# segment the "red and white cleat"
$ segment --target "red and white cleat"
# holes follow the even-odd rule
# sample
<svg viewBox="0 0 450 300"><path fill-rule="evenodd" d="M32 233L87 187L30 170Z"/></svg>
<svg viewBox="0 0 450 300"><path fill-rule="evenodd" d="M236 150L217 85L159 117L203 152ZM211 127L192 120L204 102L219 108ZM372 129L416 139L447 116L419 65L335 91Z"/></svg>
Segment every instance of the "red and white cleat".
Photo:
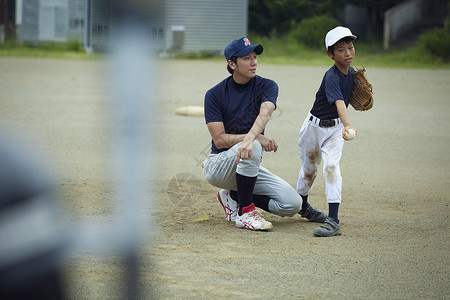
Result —
<svg viewBox="0 0 450 300"><path fill-rule="evenodd" d="M259 211L255 209L255 205L253 203L249 206L244 208L242 216L236 215L236 227L258 231L261 230L270 230L273 228L272 224L264 219Z"/></svg>
<svg viewBox="0 0 450 300"><path fill-rule="evenodd" d="M222 189L222 190L218 192L217 197L218 200L224 209L227 221L235 222L238 210L238 202L231 198L230 191L228 190Z"/></svg>

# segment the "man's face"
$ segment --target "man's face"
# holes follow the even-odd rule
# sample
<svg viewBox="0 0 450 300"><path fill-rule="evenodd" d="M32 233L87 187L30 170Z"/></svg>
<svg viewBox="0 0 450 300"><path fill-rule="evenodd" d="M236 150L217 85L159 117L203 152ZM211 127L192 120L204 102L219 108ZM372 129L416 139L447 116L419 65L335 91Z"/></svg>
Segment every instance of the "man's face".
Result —
<svg viewBox="0 0 450 300"><path fill-rule="evenodd" d="M246 83L252 78L256 76L257 62L257 56L255 52L253 52L248 55L237 57L237 64L233 63L230 67L234 70L233 75L234 80L238 83Z"/></svg>

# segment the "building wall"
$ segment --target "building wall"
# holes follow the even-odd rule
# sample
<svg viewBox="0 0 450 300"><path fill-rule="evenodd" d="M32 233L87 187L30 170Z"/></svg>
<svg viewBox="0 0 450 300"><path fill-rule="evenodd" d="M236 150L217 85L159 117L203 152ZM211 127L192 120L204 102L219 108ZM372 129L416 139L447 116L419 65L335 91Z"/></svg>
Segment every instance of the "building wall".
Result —
<svg viewBox="0 0 450 300"><path fill-rule="evenodd" d="M385 46L387 49L386 43L399 39L402 35L416 27L418 27L421 22L421 16L422 0L413 0L411 1L406 1L392 8L385 12L385 31L384 35L385 41Z"/></svg>
<svg viewBox="0 0 450 300"><path fill-rule="evenodd" d="M40 0L39 15L39 40L44 41L58 41L63 42L67 40L68 14L68 0Z"/></svg>
<svg viewBox="0 0 450 300"><path fill-rule="evenodd" d="M39 14L40 0L23 0L22 6L23 14L21 29L20 38L21 43L28 42L32 44L36 44L39 39L39 29L38 25L39 21Z"/></svg>
<svg viewBox="0 0 450 300"><path fill-rule="evenodd" d="M146 15L148 16L146 24L145 23L146 29L146 38L148 38L152 49L156 52L163 52L165 48L165 42L164 20L165 20L164 16L165 12L164 7L166 0L148 0L149 5L147 6Z"/></svg>
<svg viewBox="0 0 450 300"><path fill-rule="evenodd" d="M85 19L86 15L85 8L85 4L86 0L70 0L68 6L68 39L78 39L81 43L84 38L84 32L86 24Z"/></svg>
<svg viewBox="0 0 450 300"><path fill-rule="evenodd" d="M184 29L184 42L179 51L184 52L200 51L205 50L217 52L222 51L230 41L246 35L247 33L248 9L248 0L230 0L226 1L220 0L165 0L165 43L166 49L173 48L174 40L173 32L180 32Z"/></svg>
<svg viewBox="0 0 450 300"><path fill-rule="evenodd" d="M443 0L409 0L401 3L386 11L384 15L384 48L388 49L391 43L392 43L405 38L410 32L421 33L426 29L436 26L442 26L447 13L447 1Z"/></svg>
<svg viewBox="0 0 450 300"><path fill-rule="evenodd" d="M88 48L98 51L107 51L109 41L112 28L114 21L109 0L88 0L88 10L89 20L84 23L89 27L88 30ZM146 39L150 47L156 52L161 52L165 49L163 44L164 36L164 0L145 0L141 13L144 15L145 22L143 30L143 39Z"/></svg>
<svg viewBox="0 0 450 300"><path fill-rule="evenodd" d="M22 23L21 27L20 40L22 43L26 41L31 44L36 44L40 42L52 41L57 42L63 42L67 40L68 26L68 0L23 0L22 7Z"/></svg>
<svg viewBox="0 0 450 300"><path fill-rule="evenodd" d="M152 48L161 53L172 49L184 53L204 50L217 53L221 53L227 44L231 41L247 34L248 8L248 0L146 0L146 19L145 38L149 39ZM76 38L85 43L86 48L101 51L105 50L108 44L111 27L111 15L110 0L23 0L22 7L23 14L21 32L21 41L27 41L33 43L44 40L61 41Z"/></svg>
<svg viewBox="0 0 450 300"><path fill-rule="evenodd" d="M106 49L109 40L111 20L111 8L109 0L89 0L90 7L89 14L89 42L91 47L95 50L101 51Z"/></svg>

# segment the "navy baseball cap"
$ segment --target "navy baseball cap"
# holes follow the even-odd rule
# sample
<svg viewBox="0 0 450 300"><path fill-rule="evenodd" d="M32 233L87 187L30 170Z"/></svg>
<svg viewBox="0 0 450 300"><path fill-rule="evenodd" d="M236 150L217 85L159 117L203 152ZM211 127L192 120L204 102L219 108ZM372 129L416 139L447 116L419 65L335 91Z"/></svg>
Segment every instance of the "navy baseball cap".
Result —
<svg viewBox="0 0 450 300"><path fill-rule="evenodd" d="M252 45L252 44L248 38L244 37L241 38L236 40L234 40L227 45L224 51L224 54L227 60L227 61L231 59L231 57L236 56L238 57L247 55L254 51L258 55L262 53L263 51L263 46L259 44L255 45Z"/></svg>

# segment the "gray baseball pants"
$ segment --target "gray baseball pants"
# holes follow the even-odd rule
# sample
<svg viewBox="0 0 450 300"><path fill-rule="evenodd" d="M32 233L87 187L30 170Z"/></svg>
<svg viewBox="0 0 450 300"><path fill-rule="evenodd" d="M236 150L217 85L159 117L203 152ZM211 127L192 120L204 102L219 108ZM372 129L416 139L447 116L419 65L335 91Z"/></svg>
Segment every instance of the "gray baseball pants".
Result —
<svg viewBox="0 0 450 300"><path fill-rule="evenodd" d="M237 151L241 143L235 145L226 151L216 154L210 154L204 162L203 174L210 184L222 189L237 190L236 179L236 172L244 176L253 177L257 176L257 178L253 194L268 196L270 199L268 208L271 212L280 216L292 216L300 211L302 203L302 199L295 189L288 183L265 168L261 166L262 155L264 151L262 146L258 141L254 141L252 156L245 160L240 160L239 165L236 162Z"/></svg>

